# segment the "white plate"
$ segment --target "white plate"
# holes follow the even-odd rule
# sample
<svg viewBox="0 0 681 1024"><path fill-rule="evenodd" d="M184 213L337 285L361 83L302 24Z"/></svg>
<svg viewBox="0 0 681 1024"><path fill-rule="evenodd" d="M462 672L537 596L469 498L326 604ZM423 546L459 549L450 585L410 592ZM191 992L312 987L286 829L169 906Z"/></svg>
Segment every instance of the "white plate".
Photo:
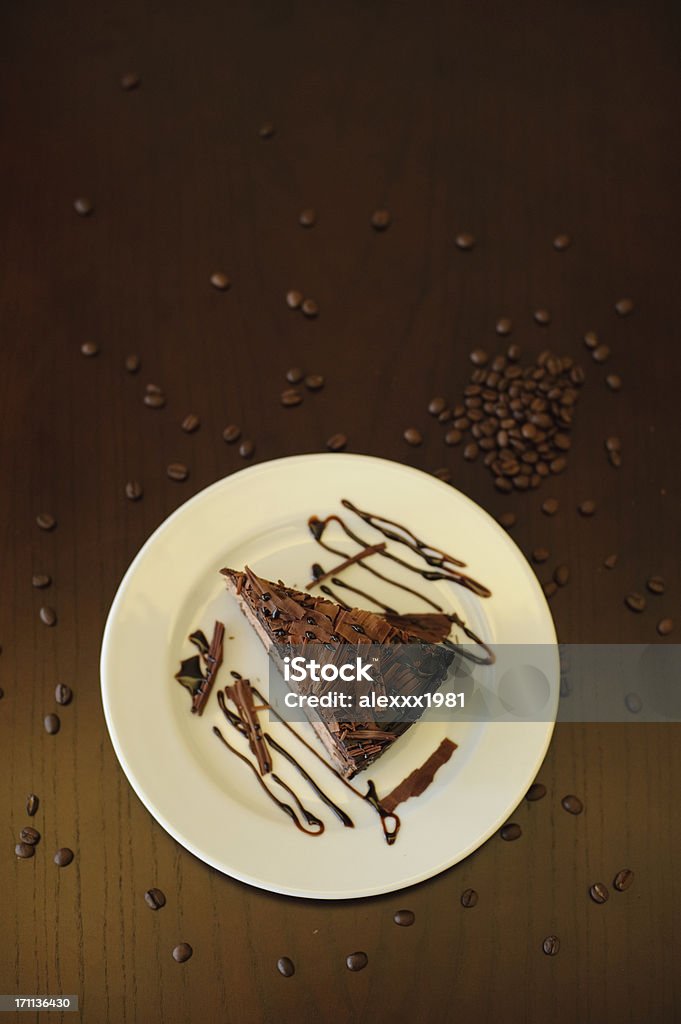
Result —
<svg viewBox="0 0 681 1024"><path fill-rule="evenodd" d="M302 455L253 466L214 484L184 504L157 529L133 561L118 590L105 629L101 659L102 695L107 724L118 759L137 795L166 830L197 857L233 877L265 889L308 898L342 899L394 891L433 876L470 854L499 827L522 798L542 762L552 734L559 680L556 640L551 616L533 571L503 529L469 498L425 473L391 462L355 454ZM403 824L395 845L387 847L375 812L333 778L301 745L296 755L356 823L354 829L344 828L308 789L303 793L300 778L281 769L309 808L327 823L321 837L307 837L262 793L247 767L226 750L211 731L213 724L225 725L213 693L202 718L190 715L188 693L173 678L181 659L195 653L185 638L196 627L210 635L216 617L226 623L225 658L217 683L226 683L233 668L266 689L269 663L260 643L224 587L219 568L249 565L260 575L304 587L314 560L331 569L330 556L316 545L307 528L307 517L339 511L343 496L369 511L403 522L426 541L464 559L472 575L489 586L494 595L485 601L450 583L424 583L444 606L461 614L490 643L550 644L550 722L523 723L418 722L368 772L380 793L386 793L432 752L446 734L459 746L425 793L398 808ZM402 611L427 610L378 579L367 589L366 574L354 565L343 578L383 597ZM349 551L353 545L340 539L338 545ZM377 536L361 524L361 535ZM310 725L296 726L311 737Z"/></svg>

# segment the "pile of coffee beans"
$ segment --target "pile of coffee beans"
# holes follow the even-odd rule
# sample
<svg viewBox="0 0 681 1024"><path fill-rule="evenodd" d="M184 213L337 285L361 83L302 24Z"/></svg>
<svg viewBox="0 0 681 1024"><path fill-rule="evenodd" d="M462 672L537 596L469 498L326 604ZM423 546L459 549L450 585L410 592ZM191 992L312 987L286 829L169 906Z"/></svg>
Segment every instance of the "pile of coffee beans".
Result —
<svg viewBox="0 0 681 1024"><path fill-rule="evenodd" d="M505 353L492 358L482 349L474 349L469 356L475 368L463 393L463 400L451 411L451 421L444 438L446 445L457 445L465 441L463 455L472 462L480 457L493 474L496 489L507 493L514 489L522 491L539 486L543 478L560 473L565 469L571 444L570 432L580 388L585 378L584 371L568 356L560 357L547 350L540 353L535 362L521 366L519 345L512 344Z"/></svg>

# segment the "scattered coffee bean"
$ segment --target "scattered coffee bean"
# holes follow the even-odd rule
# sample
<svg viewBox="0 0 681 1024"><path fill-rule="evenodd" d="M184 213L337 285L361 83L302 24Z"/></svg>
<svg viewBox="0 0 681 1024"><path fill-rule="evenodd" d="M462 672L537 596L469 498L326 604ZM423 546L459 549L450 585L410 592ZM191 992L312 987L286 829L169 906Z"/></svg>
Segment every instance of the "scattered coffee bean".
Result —
<svg viewBox="0 0 681 1024"><path fill-rule="evenodd" d="M415 915L413 911L407 910L400 910L395 913L393 919L398 926L405 927L409 927L413 925L415 921Z"/></svg>
<svg viewBox="0 0 681 1024"><path fill-rule="evenodd" d="M550 556L550 553L548 549L544 547L536 547L532 553L532 558L535 563L541 564L547 561Z"/></svg>
<svg viewBox="0 0 681 1024"><path fill-rule="evenodd" d="M26 843L19 843L15 845L15 855L20 859L29 859L34 856L35 852L34 846Z"/></svg>
<svg viewBox="0 0 681 1024"><path fill-rule="evenodd" d="M376 209L372 215L371 220L371 224L374 229L378 231L382 231L388 228L391 222L391 215L387 209Z"/></svg>
<svg viewBox="0 0 681 1024"><path fill-rule="evenodd" d="M628 711L633 714L638 714L642 709L643 704L640 695L632 691L625 696L625 705Z"/></svg>
<svg viewBox="0 0 681 1024"><path fill-rule="evenodd" d="M624 298L617 301L615 305L615 309L618 315L623 317L629 315L634 309L634 304L632 300L628 298Z"/></svg>
<svg viewBox="0 0 681 1024"><path fill-rule="evenodd" d="M131 501L137 501L142 497L143 493L142 485L137 480L131 480L126 483L125 492L126 497Z"/></svg>
<svg viewBox="0 0 681 1024"><path fill-rule="evenodd" d="M660 620L657 624L657 631L660 636L668 636L673 632L674 626L673 619L667 617Z"/></svg>
<svg viewBox="0 0 681 1024"><path fill-rule="evenodd" d="M473 461L478 458L480 449L478 444L474 442L471 442L464 447L463 452L463 458L469 461Z"/></svg>
<svg viewBox="0 0 681 1024"><path fill-rule="evenodd" d="M168 465L166 471L168 478L176 482L182 482L186 481L189 475L189 468L184 464L179 462L175 462Z"/></svg>
<svg viewBox="0 0 681 1024"><path fill-rule="evenodd" d="M248 439L242 442L239 447L238 451L240 456L245 459L248 459L252 457L255 451L255 443Z"/></svg>
<svg viewBox="0 0 681 1024"><path fill-rule="evenodd" d="M346 961L347 968L351 971L355 972L364 969L368 963L368 957L366 953L360 951L351 954L347 956Z"/></svg>
<svg viewBox="0 0 681 1024"><path fill-rule="evenodd" d="M569 567L565 564L560 564L555 569L553 575L553 579L558 586L564 586L569 582L570 574Z"/></svg>
<svg viewBox="0 0 681 1024"><path fill-rule="evenodd" d="M513 325L511 319L504 317L497 319L495 327L497 334L501 336L508 336L512 331Z"/></svg>
<svg viewBox="0 0 681 1024"><path fill-rule="evenodd" d="M130 71L132 72L127 72L122 75L120 81L121 88L126 91L131 91L139 87L141 83L141 76L136 72Z"/></svg>
<svg viewBox="0 0 681 1024"><path fill-rule="evenodd" d="M463 435L461 431L455 428L451 428L444 436L444 440L447 445L452 446L457 445L461 442Z"/></svg>
<svg viewBox="0 0 681 1024"><path fill-rule="evenodd" d="M610 390L617 392L617 391L621 390L622 384L622 379L619 375L611 374L606 377L606 383Z"/></svg>
<svg viewBox="0 0 681 1024"><path fill-rule="evenodd" d="M646 606L646 601L643 595L636 592L632 592L626 596L625 601L626 606L633 612L640 613L644 611Z"/></svg>
<svg viewBox="0 0 681 1024"><path fill-rule="evenodd" d="M280 957L277 961L277 969L281 975L288 978L294 975L295 971L295 967L293 961L288 957Z"/></svg>
<svg viewBox="0 0 681 1024"><path fill-rule="evenodd" d="M81 346L81 354L86 357L93 357L97 355L99 351L97 344L93 342L84 342Z"/></svg>
<svg viewBox="0 0 681 1024"><path fill-rule="evenodd" d="M509 493L512 489L512 485L510 479L502 476L497 476L494 481L495 487L500 491L504 493Z"/></svg>
<svg viewBox="0 0 681 1024"><path fill-rule="evenodd" d="M54 516L47 512L43 512L36 517L36 521L39 528L46 531L50 531L56 527L56 520Z"/></svg>
<svg viewBox="0 0 681 1024"><path fill-rule="evenodd" d="M301 307L302 313L309 318L314 318L318 316L319 310L318 303L313 299L307 298L303 300Z"/></svg>
<svg viewBox="0 0 681 1024"><path fill-rule="evenodd" d="M562 472L566 467L566 459L560 455L549 463L549 467L552 473L557 474Z"/></svg>
<svg viewBox="0 0 681 1024"><path fill-rule="evenodd" d="M143 401L146 406L153 409L158 409L163 408L166 404L166 399L164 393L154 392L147 392L144 396Z"/></svg>
<svg viewBox="0 0 681 1024"><path fill-rule="evenodd" d="M73 692L70 686L66 684L60 683L55 688L55 700L58 705L65 706L69 705L71 703L73 696Z"/></svg>
<svg viewBox="0 0 681 1024"><path fill-rule="evenodd" d="M435 397L430 400L427 409L428 413L433 416L439 416L447 407L446 399L442 397Z"/></svg>
<svg viewBox="0 0 681 1024"><path fill-rule="evenodd" d="M20 830L19 837L21 842L33 846L37 845L40 842L41 836L39 831L31 826L26 826Z"/></svg>
<svg viewBox="0 0 681 1024"><path fill-rule="evenodd" d="M619 452L621 449L621 439L616 436L611 436L606 438L604 443L605 447L608 452Z"/></svg>
<svg viewBox="0 0 681 1024"><path fill-rule="evenodd" d="M512 362L516 362L520 359L521 353L521 349L519 345L515 343L508 346L507 352L507 356L508 360Z"/></svg>
<svg viewBox="0 0 681 1024"><path fill-rule="evenodd" d="M561 804L564 810L573 815L578 815L582 813L583 809L583 802L576 796L571 794L563 797L561 801Z"/></svg>
<svg viewBox="0 0 681 1024"><path fill-rule="evenodd" d="M276 129L274 123L270 121L263 122L258 130L259 137L263 140L268 140L274 136Z"/></svg>
<svg viewBox="0 0 681 1024"><path fill-rule="evenodd" d="M535 311L533 315L536 323L543 326L548 325L551 321L551 316L549 311L545 309L541 308Z"/></svg>
<svg viewBox="0 0 681 1024"><path fill-rule="evenodd" d="M519 824L513 823L508 823L501 828L500 833L501 838L506 841L513 841L518 839L522 834L522 830Z"/></svg>
<svg viewBox="0 0 681 1024"><path fill-rule="evenodd" d="M411 446L420 446L423 442L423 437L420 431L414 427L410 427L404 430L403 435L404 440Z"/></svg>
<svg viewBox="0 0 681 1024"><path fill-rule="evenodd" d="M288 369L285 375L287 382L293 385L295 385L303 381L305 375L303 370L298 367L293 367Z"/></svg>
<svg viewBox="0 0 681 1024"><path fill-rule="evenodd" d="M593 516L596 510L596 504L594 500L588 499L581 502L578 507L578 510L581 515L585 517L589 517Z"/></svg>
<svg viewBox="0 0 681 1024"><path fill-rule="evenodd" d="M506 529L510 529L516 524L517 520L516 514L511 511L508 511L501 514L498 519L499 523Z"/></svg>
<svg viewBox="0 0 681 1024"><path fill-rule="evenodd" d="M79 216L85 217L90 216L94 209L93 203L87 197L79 197L74 201L73 205L76 212Z"/></svg>
<svg viewBox="0 0 681 1024"><path fill-rule="evenodd" d="M620 892L624 892L630 888L634 879L634 873L631 869L625 868L618 872L613 881L613 885L616 890Z"/></svg>
<svg viewBox="0 0 681 1024"><path fill-rule="evenodd" d="M183 963L189 960L193 954L193 950L190 944L184 942L179 944L173 949L172 954L174 960L179 963Z"/></svg>
<svg viewBox="0 0 681 1024"><path fill-rule="evenodd" d="M446 483L450 483L452 478L451 471L445 467L441 467L433 471L433 475L442 481Z"/></svg>
<svg viewBox="0 0 681 1024"><path fill-rule="evenodd" d="M141 364L141 358L136 354L130 354L126 357L124 365L127 372L133 374L139 371Z"/></svg>
<svg viewBox="0 0 681 1024"><path fill-rule="evenodd" d="M461 896L460 901L463 907L468 908L472 908L476 906L479 898L477 891L471 888L464 890Z"/></svg>
<svg viewBox="0 0 681 1024"><path fill-rule="evenodd" d="M543 799L546 795L546 786L540 783L533 783L530 787L526 794L526 800L533 802Z"/></svg>
<svg viewBox="0 0 681 1024"><path fill-rule="evenodd" d="M26 803L26 811L29 817L33 817L37 813L39 806L40 801L37 795L32 793L28 795Z"/></svg>
<svg viewBox="0 0 681 1024"><path fill-rule="evenodd" d="M65 867L71 864L74 858L74 852L70 849L65 847L58 849L54 856L54 863L59 867Z"/></svg>
<svg viewBox="0 0 681 1024"><path fill-rule="evenodd" d="M554 596L558 589L557 585L554 581L550 580L542 584L542 589L544 594L548 599Z"/></svg>
<svg viewBox="0 0 681 1024"><path fill-rule="evenodd" d="M469 358L474 365L480 367L485 366L489 361L489 354L481 348L476 348L470 352Z"/></svg>
<svg viewBox="0 0 681 1024"><path fill-rule="evenodd" d="M59 732L61 723L58 714L52 713L44 717L44 727L46 732L50 735L54 735Z"/></svg>
<svg viewBox="0 0 681 1024"><path fill-rule="evenodd" d="M155 911L165 906L166 902L165 894L159 888L151 888L145 892L144 897L146 903L149 908Z"/></svg>
<svg viewBox="0 0 681 1024"><path fill-rule="evenodd" d="M553 248L558 251L563 251L571 245L572 239L570 235L565 233L561 233L553 238Z"/></svg>
<svg viewBox="0 0 681 1024"><path fill-rule="evenodd" d="M604 560L604 566L610 570L615 568L618 560L617 554L612 554L607 556Z"/></svg>
<svg viewBox="0 0 681 1024"><path fill-rule="evenodd" d="M346 448L348 441L347 436L342 433L336 433L327 439L326 444L327 449L336 452L342 451Z"/></svg>
<svg viewBox="0 0 681 1024"><path fill-rule="evenodd" d="M291 289L286 294L286 302L289 308L293 310L299 309L303 301L303 295L299 290Z"/></svg>
<svg viewBox="0 0 681 1024"><path fill-rule="evenodd" d="M294 388L284 390L281 394L280 399L281 404L285 407L294 407L300 405L303 400L303 396L300 391Z"/></svg>
<svg viewBox="0 0 681 1024"><path fill-rule="evenodd" d="M595 350L598 346L599 342L598 334L594 331L588 331L584 336L583 340L586 347L591 350Z"/></svg>
<svg viewBox="0 0 681 1024"><path fill-rule="evenodd" d="M455 242L456 246L461 250L466 251L471 250L474 246L476 242L475 236L466 232L462 232L456 235Z"/></svg>
<svg viewBox="0 0 681 1024"><path fill-rule="evenodd" d="M57 622L57 615L54 609L49 606L40 607L39 616L44 625L51 627L55 626Z"/></svg>
<svg viewBox="0 0 681 1024"><path fill-rule="evenodd" d="M181 422L181 429L187 433L192 433L198 430L200 426L200 419L198 415L194 413L188 413Z"/></svg>
<svg viewBox="0 0 681 1024"><path fill-rule="evenodd" d="M607 888L602 882L592 884L589 890L589 895L594 902L598 904L604 904L609 898L609 892Z"/></svg>
<svg viewBox="0 0 681 1024"><path fill-rule="evenodd" d="M301 211L298 220L300 226L307 228L313 227L316 223L317 218L316 211L312 208L306 208Z"/></svg>
<svg viewBox="0 0 681 1024"><path fill-rule="evenodd" d="M554 935L549 935L544 938L542 945L542 949L545 955L549 956L553 956L557 955L560 949L560 941L558 937Z"/></svg>
<svg viewBox="0 0 681 1024"><path fill-rule="evenodd" d="M548 516L552 516L556 514L559 508L559 503L557 499L553 498L547 498L542 504L541 509L544 514Z"/></svg>
<svg viewBox="0 0 681 1024"><path fill-rule="evenodd" d="M229 289L231 285L231 282L228 276L222 271L215 271L210 278L210 283L216 290L225 291Z"/></svg>
<svg viewBox="0 0 681 1024"><path fill-rule="evenodd" d="M650 592L656 595L661 595L665 593L665 584L664 579L660 576L651 576L647 581L647 587Z"/></svg>
<svg viewBox="0 0 681 1024"><path fill-rule="evenodd" d="M236 442L241 436L241 430L236 424L231 424L224 428L222 435L224 441L229 444Z"/></svg>
<svg viewBox="0 0 681 1024"><path fill-rule="evenodd" d="M304 380L305 386L308 390L315 391L322 389L325 384L325 379L323 375L319 374L308 374Z"/></svg>
<svg viewBox="0 0 681 1024"><path fill-rule="evenodd" d="M598 363L604 363L610 357L610 348L604 344L600 344L592 351L592 358Z"/></svg>
<svg viewBox="0 0 681 1024"><path fill-rule="evenodd" d="M49 587L52 581L51 577L47 574L34 574L32 577L32 587L39 589L43 589Z"/></svg>
<svg viewBox="0 0 681 1024"><path fill-rule="evenodd" d="M452 418L452 411L448 408L444 408L437 417L439 423L445 423L449 422Z"/></svg>

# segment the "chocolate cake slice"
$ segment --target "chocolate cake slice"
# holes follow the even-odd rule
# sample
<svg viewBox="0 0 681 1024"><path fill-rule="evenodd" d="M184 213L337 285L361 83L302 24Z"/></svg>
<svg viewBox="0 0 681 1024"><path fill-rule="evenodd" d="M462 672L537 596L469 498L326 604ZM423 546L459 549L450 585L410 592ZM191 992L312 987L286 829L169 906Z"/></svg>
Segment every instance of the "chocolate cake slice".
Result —
<svg viewBox="0 0 681 1024"><path fill-rule="evenodd" d="M436 691L444 680L453 657L452 651L438 644L446 639L452 622L445 615L392 616L393 622L384 616L360 609L346 609L325 597L298 591L259 577L247 567L243 572L227 568L220 570L226 579L227 588L238 600L242 610L270 656L280 668L292 648L311 647L311 653L324 649L326 662L334 662L334 649L345 659L347 645L356 646L374 644L383 646L378 692L408 696ZM368 718L358 721L361 711L345 722L321 708L305 712L340 774L349 779L375 762L412 723L414 712L394 711L389 722ZM327 684L320 683L319 693Z"/></svg>

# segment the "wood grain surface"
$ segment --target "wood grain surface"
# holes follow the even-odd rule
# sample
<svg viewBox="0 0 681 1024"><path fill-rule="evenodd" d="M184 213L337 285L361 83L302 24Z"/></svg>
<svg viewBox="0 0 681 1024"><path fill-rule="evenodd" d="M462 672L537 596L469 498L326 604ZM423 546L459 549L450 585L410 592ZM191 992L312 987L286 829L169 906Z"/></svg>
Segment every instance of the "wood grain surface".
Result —
<svg viewBox="0 0 681 1024"><path fill-rule="evenodd" d="M392 458L430 471L446 465L455 485L494 514L516 511L515 540L527 552L540 543L571 568L571 581L551 602L563 642L654 642L657 618L678 615L681 488L679 469L679 7L661 2L374 3L228 2L33 3L5 4L1 15L0 272L0 754L0 993L78 993L86 1022L462 1021L669 1022L681 1019L678 960L681 733L677 725L561 725L539 775L549 794L515 812L524 834L513 844L494 838L465 862L412 891L342 904L297 901L257 891L214 872L177 845L141 806L116 761L102 717L98 662L103 625L118 582L145 537L186 498L245 463L220 434L233 421L256 443L255 461L322 449L329 434L345 432L349 450ZM469 349L503 350L493 326L500 315L513 318L515 340L532 356L546 346L580 360L587 369L568 470L535 492L502 497L480 463L466 463L425 409L433 394L457 400L470 372ZM325 389L293 410L278 404L287 367L298 364L326 376ZM13 855L28 792L38 793L41 841L31 861ZM636 874L633 888L598 907L587 890L626 866ZM622 602L653 573L664 574L667 592L636 616ZM59 681L75 690L56 737L42 729ZM290 287L318 300L317 320L289 311L283 298ZM608 364L596 366L581 341L591 328L612 348ZM602 442L613 432L623 439L623 467L609 467ZM165 388L167 407L151 410L141 401L148 382ZM167 893L167 906L154 914L142 898L151 885ZM165 465L180 460L191 468L186 484L167 479ZM586 811L574 818L559 805L566 792L581 796ZM371 213L384 206L393 214L387 232L371 230ZM356 949L368 953L367 969L351 974L344 958ZM59 870L51 858L62 845L75 850L74 864ZM188 411L201 414L201 429L185 435L178 424ZM174 963L171 949L186 940L195 950L187 964ZM208 281L216 269L230 275L231 290L218 293ZM407 447L401 433L411 425L425 433L422 447ZM123 494L129 478L142 482L145 496L133 504ZM473 251L459 252L453 238L463 230L477 236ZM544 956L541 941L552 932L562 941L558 956ZM41 510L55 514L59 525L45 533L34 522ZM594 518L580 518L575 505L587 497L599 503ZM618 318L613 304L625 295L636 303L632 315ZM477 907L463 909L460 894L471 885L480 893ZM138 375L125 373L124 358L135 351L143 362ZM304 206L319 212L314 229L297 225ZM413 928L396 927L393 913L414 910ZM549 494L562 503L551 520L539 508ZM53 629L38 620L44 603L58 611ZM37 571L54 577L46 592L30 586ZM283 954L297 965L289 980L275 966ZM139 89L121 89L121 74L140 73ZM624 378L619 395L604 386L608 371ZM89 218L76 215L77 196L95 204ZM551 245L559 231L574 237L564 253ZM537 307L552 311L549 327L532 322ZM269 119L277 132L263 141L257 129ZM100 347L94 359L80 355L88 340ZM610 552L620 554L616 570L601 567Z"/></svg>

